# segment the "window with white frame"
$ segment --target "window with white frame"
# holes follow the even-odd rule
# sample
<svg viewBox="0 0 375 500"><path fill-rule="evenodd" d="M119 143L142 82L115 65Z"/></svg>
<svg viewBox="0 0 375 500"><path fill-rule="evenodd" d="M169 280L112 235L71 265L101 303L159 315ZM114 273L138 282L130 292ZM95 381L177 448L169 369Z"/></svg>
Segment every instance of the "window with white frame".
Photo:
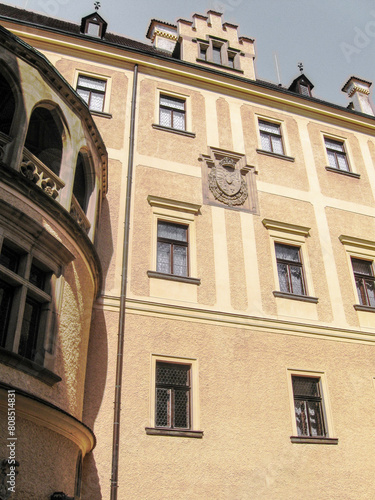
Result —
<svg viewBox="0 0 375 500"><path fill-rule="evenodd" d="M350 170L347 155L343 141L336 140L329 138L325 137L324 139L329 163L329 166L334 169L349 172Z"/></svg>
<svg viewBox="0 0 375 500"><path fill-rule="evenodd" d="M104 106L107 82L104 80L84 75L79 75L77 83L77 92L88 105L89 109L96 112L104 112Z"/></svg>
<svg viewBox="0 0 375 500"><path fill-rule="evenodd" d="M199 400L198 377L198 365L196 359L167 356L152 355L151 374L151 405L150 426L146 428L147 434L172 435L201 438L204 434L199 428Z"/></svg>
<svg viewBox="0 0 375 500"><path fill-rule="evenodd" d="M186 129L186 117L185 100L169 95L160 94L159 119L159 124L162 126L167 127L178 130L185 131Z"/></svg>
<svg viewBox="0 0 375 500"><path fill-rule="evenodd" d="M261 146L262 150L273 153L277 154L284 155L284 150L281 132L280 124L274 123L259 119L259 129L261 142Z"/></svg>

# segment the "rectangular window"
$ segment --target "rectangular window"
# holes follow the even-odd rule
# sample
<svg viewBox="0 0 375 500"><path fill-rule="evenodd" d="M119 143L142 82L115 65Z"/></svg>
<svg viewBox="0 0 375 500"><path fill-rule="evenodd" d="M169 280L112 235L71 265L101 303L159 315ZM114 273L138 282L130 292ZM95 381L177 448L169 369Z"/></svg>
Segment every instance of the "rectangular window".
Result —
<svg viewBox="0 0 375 500"><path fill-rule="evenodd" d="M160 96L159 121L161 126L172 128L179 130L186 130L185 117L185 100L176 98L171 96L161 95Z"/></svg>
<svg viewBox="0 0 375 500"><path fill-rule="evenodd" d="M300 249L299 247L287 245L279 243L275 243L275 248L277 264L278 278L279 276L280 291L298 295L306 295L302 262L301 263Z"/></svg>
<svg viewBox="0 0 375 500"><path fill-rule="evenodd" d="M104 108L104 104L106 88L106 81L82 75L78 75L77 92L88 105L90 111L103 112Z"/></svg>
<svg viewBox="0 0 375 500"><path fill-rule="evenodd" d="M191 380L191 365L161 362L159 360L156 364L155 425L156 426L171 429L190 429L190 402Z"/></svg>
<svg viewBox="0 0 375 500"><path fill-rule="evenodd" d="M37 261L25 252L4 241L0 252L0 346L15 352L28 359L43 364L44 354L43 342L44 338L43 326L46 322L46 314L52 299L49 293L51 272L47 270ZM20 314L23 321L17 321Z"/></svg>
<svg viewBox="0 0 375 500"><path fill-rule="evenodd" d="M266 151L282 155L284 155L284 150L283 146L281 133L280 129L280 125L273 123L267 122L259 119L259 126L261 141L261 146L264 151Z"/></svg>
<svg viewBox="0 0 375 500"><path fill-rule="evenodd" d="M199 47L199 58L205 60L206 62L207 58L207 55L208 45L200 44Z"/></svg>
<svg viewBox="0 0 375 500"><path fill-rule="evenodd" d="M375 280L373 268L373 263L374 262L360 259L352 258L351 259L357 291L360 304L366 306L375 307Z"/></svg>
<svg viewBox="0 0 375 500"><path fill-rule="evenodd" d="M350 171L346 153L343 142L331 139L325 138L325 143L330 167L336 169L346 171Z"/></svg>
<svg viewBox="0 0 375 500"><path fill-rule="evenodd" d="M320 377L292 376L292 380L294 403L296 424L298 436L313 437L326 437L326 427L324 419Z"/></svg>
<svg viewBox="0 0 375 500"><path fill-rule="evenodd" d="M188 276L188 226L168 222L159 220L157 228L157 272L175 275L184 277Z"/></svg>
<svg viewBox="0 0 375 500"><path fill-rule="evenodd" d="M221 51L221 46L217 45L213 45L212 48L213 58L213 62L220 65L222 64Z"/></svg>

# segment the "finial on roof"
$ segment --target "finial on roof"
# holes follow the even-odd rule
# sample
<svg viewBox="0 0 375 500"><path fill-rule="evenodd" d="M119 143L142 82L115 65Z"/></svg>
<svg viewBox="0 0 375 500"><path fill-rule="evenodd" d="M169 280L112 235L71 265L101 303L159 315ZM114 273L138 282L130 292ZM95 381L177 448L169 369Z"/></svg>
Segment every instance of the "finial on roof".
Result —
<svg viewBox="0 0 375 500"><path fill-rule="evenodd" d="M96 11L98 11L101 6L100 2L99 1L95 1L97 2L94 2L94 6Z"/></svg>
<svg viewBox="0 0 375 500"><path fill-rule="evenodd" d="M301 62L299 62L298 65L297 65L301 73L303 73L303 63Z"/></svg>

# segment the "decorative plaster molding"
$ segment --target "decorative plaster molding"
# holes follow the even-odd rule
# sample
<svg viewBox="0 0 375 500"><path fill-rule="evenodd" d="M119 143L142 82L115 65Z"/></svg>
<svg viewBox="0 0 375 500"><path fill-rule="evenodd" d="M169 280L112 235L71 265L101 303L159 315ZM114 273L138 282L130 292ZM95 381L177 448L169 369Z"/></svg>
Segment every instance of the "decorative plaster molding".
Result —
<svg viewBox="0 0 375 500"><path fill-rule="evenodd" d="M280 231L291 234L296 234L296 235L305 237L309 236L309 232L311 228L303 226L286 223L269 219L263 219L262 224L269 230L273 230Z"/></svg>
<svg viewBox="0 0 375 500"><path fill-rule="evenodd" d="M160 197L150 195L146 198L151 206L156 207L180 211L196 215L198 214L201 207L201 205L193 204L191 203L178 201Z"/></svg>

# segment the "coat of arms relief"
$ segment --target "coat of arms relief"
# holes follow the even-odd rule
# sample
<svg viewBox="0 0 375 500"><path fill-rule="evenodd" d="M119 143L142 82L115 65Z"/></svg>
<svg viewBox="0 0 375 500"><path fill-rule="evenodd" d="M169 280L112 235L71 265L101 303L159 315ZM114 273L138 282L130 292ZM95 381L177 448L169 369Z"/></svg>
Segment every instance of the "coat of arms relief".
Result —
<svg viewBox="0 0 375 500"><path fill-rule="evenodd" d="M243 155L215 148L209 148L209 155L201 155L200 160L204 161L203 168L203 188L204 198L206 203L220 206L224 205L233 209L253 212L257 212L255 181L255 168L247 165L245 155Z"/></svg>

